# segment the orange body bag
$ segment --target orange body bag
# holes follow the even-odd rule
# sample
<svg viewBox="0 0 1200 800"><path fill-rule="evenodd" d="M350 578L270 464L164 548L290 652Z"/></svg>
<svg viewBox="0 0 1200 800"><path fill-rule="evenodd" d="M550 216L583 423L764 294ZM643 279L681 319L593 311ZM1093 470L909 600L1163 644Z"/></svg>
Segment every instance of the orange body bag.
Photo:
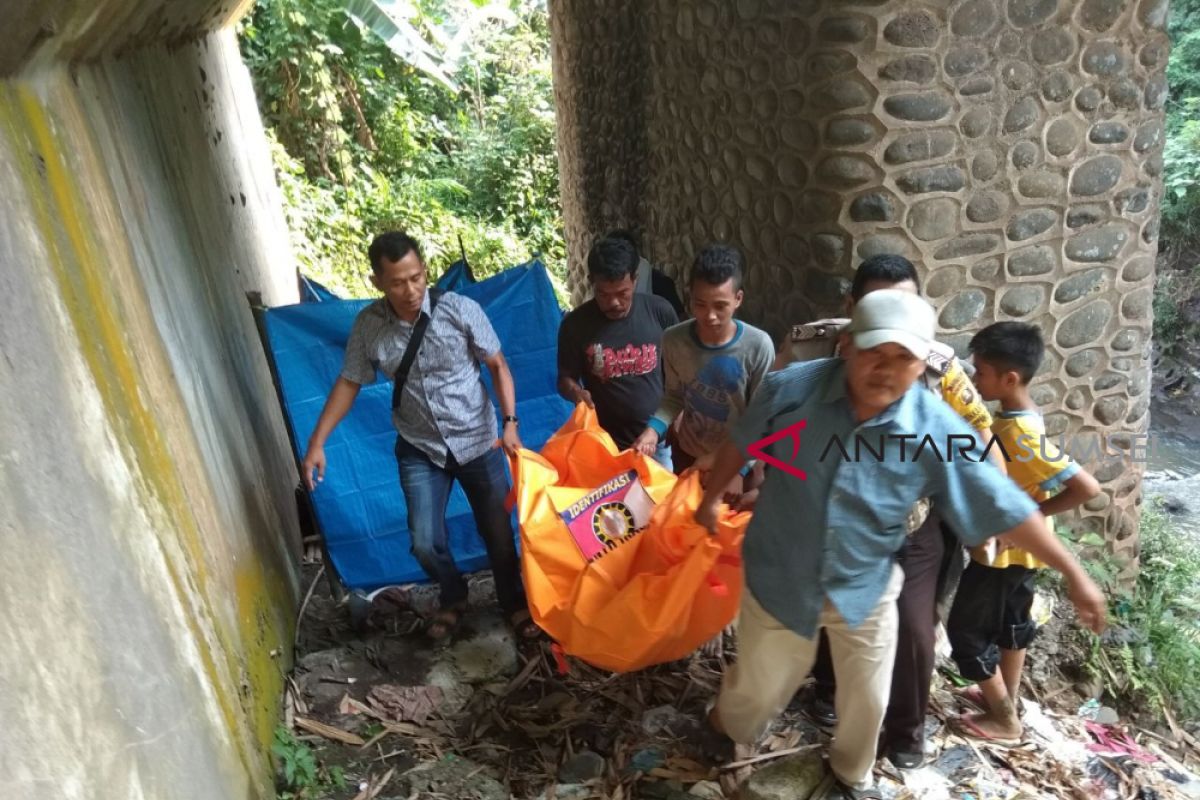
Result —
<svg viewBox="0 0 1200 800"><path fill-rule="evenodd" d="M721 632L737 612L743 585L740 545L751 512L734 513L722 506L718 533L713 537L692 519L703 493L696 472L679 479L650 458L633 451L619 452L611 437L600 428L595 411L581 404L538 454L523 449L512 463L514 496L520 524L523 575L533 620L570 654L600 668L624 672L682 658Z"/></svg>

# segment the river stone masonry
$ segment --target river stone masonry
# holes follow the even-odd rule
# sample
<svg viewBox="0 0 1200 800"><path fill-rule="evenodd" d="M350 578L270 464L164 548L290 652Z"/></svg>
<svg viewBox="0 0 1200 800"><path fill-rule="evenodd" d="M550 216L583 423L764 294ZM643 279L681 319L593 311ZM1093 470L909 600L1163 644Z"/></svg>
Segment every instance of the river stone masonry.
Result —
<svg viewBox="0 0 1200 800"><path fill-rule="evenodd" d="M1151 297L1160 195L1167 0L961 0L923 3L892 0L574 0L551 6L564 207L574 298L585 297L584 256L595 236L616 225L640 227L649 256L679 278L705 241L733 241L745 250L749 264L743 317L779 335L791 324L836 312L857 264L873 252L898 251L918 262L946 341L963 351L973 332L995 320L1019 319L1041 325L1050 351L1036 384L1051 435L1101 431L1127 437L1147 432ZM1107 492L1083 513L1083 526L1104 535L1114 552L1134 559L1142 464L1096 467Z"/></svg>

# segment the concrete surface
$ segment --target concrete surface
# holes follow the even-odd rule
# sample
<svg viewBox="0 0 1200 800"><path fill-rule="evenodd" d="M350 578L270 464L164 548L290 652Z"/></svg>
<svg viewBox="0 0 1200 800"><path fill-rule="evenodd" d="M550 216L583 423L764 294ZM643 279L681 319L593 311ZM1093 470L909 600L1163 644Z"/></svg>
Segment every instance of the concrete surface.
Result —
<svg viewBox="0 0 1200 800"><path fill-rule="evenodd" d="M22 2L6 6L7 32L0 51L0 153L0 550L4 567L0 588L0 797L229 799L273 797L268 751L290 653L297 589L298 528L292 494L297 472L245 293L255 291L271 304L295 301L294 268L255 100L231 30L199 32L231 18L231 3L153 2ZM20 38L28 23L41 34L34 45ZM170 33L196 32L191 42L170 38Z"/></svg>

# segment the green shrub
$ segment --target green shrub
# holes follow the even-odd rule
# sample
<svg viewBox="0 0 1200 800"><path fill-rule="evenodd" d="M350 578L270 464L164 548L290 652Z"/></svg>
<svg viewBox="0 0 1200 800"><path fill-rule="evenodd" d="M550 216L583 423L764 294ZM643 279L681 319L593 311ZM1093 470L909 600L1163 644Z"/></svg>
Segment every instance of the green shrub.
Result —
<svg viewBox="0 0 1200 800"><path fill-rule="evenodd" d="M1200 685L1195 680L1195 671L1200 662L1200 542L1192 535L1178 530L1159 506L1148 506L1143 509L1140 530L1140 568L1133 591L1124 592L1111 580L1104 587L1110 594L1110 633L1094 641L1088 670L1101 681L1109 694L1134 706L1155 710L1164 705L1183 719L1200 719ZM1113 569L1093 569L1093 575L1102 580L1115 574Z"/></svg>
<svg viewBox="0 0 1200 800"><path fill-rule="evenodd" d="M318 763L317 758L307 744L297 739L287 727L280 725L275 730L271 751L278 764L279 800L313 800L327 795L331 789L344 790L347 786L341 767L326 768Z"/></svg>

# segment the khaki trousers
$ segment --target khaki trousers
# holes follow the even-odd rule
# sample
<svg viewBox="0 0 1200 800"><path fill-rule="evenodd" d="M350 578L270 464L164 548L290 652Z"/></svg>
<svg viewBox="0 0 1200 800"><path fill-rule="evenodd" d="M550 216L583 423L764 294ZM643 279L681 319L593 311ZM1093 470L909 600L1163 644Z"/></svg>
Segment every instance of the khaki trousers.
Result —
<svg viewBox="0 0 1200 800"><path fill-rule="evenodd" d="M835 775L846 784L862 790L871 787L879 733L888 702L897 641L898 617L895 603L903 582L903 572L895 566L887 587L873 613L858 627L851 628L827 599L817 624L827 633L839 692L835 701L838 722L830 752L830 765ZM743 597L738 630L738 660L725 674L716 707L720 723L731 738L747 745L757 740L771 721L785 708L812 668L820 636L806 639L777 621L746 591Z"/></svg>

